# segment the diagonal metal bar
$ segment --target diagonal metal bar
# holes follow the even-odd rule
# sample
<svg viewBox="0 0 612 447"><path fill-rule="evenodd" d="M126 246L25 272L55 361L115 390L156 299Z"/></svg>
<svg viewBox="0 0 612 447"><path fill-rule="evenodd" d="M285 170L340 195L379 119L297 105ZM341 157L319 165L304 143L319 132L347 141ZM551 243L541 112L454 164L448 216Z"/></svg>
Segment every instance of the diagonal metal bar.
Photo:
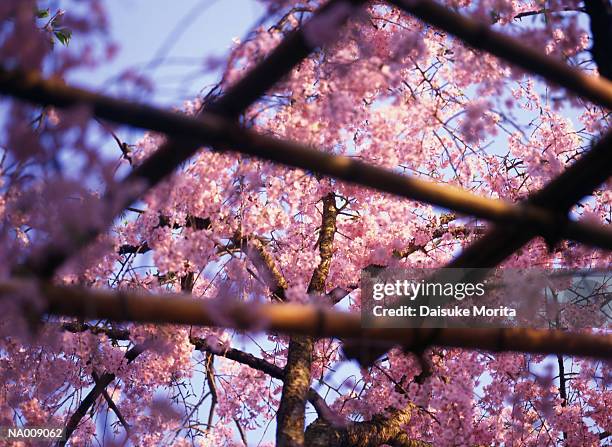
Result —
<svg viewBox="0 0 612 447"><path fill-rule="evenodd" d="M354 9L362 5L366 0L331 0L313 14L312 18L301 28L292 32L261 62L249 72L223 95L206 106L203 111L234 120L287 74L314 50L320 42L314 42L310 35L321 23L332 23L339 26L350 17ZM50 247L45 257L36 261L30 260L25 269L40 276L49 277L76 251L92 242L99 234L111 225L113 218L141 196L144 191L143 184L148 188L152 187L170 174L183 162L195 154L200 146L201 141L186 140L180 137L170 140L128 175L117 188L123 192L120 201L111 190L102 198L107 204L112 205L107 222L99 222L98 228L92 228L75 237L75 246L69 250L64 247Z"/></svg>
<svg viewBox="0 0 612 447"><path fill-rule="evenodd" d="M237 301L233 302L195 299L182 294L147 295L126 291L113 292L75 287L67 287L22 280L0 283L0 295L11 294L26 287L37 287L48 314L69 316L86 319L107 319L113 321L126 321L163 324L182 324L198 326L212 326L254 331L263 330L288 334L301 334L324 338L338 338L403 345L408 350L421 350L431 346L443 346L496 351L515 351L535 353L553 353L612 359L612 335L552 330L524 329L470 329L460 328L362 329L360 314L337 311L329 307L293 304L258 304Z"/></svg>
<svg viewBox="0 0 612 447"><path fill-rule="evenodd" d="M196 118L148 106L112 98L69 86L57 81L44 80L37 74L0 70L0 92L41 104L68 107L79 104L90 107L94 115L112 121L152 130L180 138L188 144L176 147L177 156L191 154L191 147L207 144L218 150L234 151L306 170L375 189L402 197L421 201L488 220L529 228L532 232L548 237L568 237L587 244L612 250L612 232L604 226L588 223L568 221L562 213L548 211L539 203L512 204L505 201L478 196L456 187L425 181L361 162L350 157L333 155L294 143L258 134L214 114L204 113ZM598 158L591 162L604 167L610 151L604 151L612 136L607 136L597 146L604 159ZM591 181L598 176L590 176Z"/></svg>
<svg viewBox="0 0 612 447"><path fill-rule="evenodd" d="M42 79L35 73L8 72L0 70L0 91L31 101L65 107L80 104L90 106L95 115L113 121L153 130L172 135L181 135L183 139L194 144L209 144L220 150L232 150L291 166L297 167L394 194L403 197L419 200L494 221L529 225L542 235L559 229L559 215L542 211L541 207L530 204L519 206L498 200L477 196L457 188L413 178L363 163L348 157L332 155L293 143L261 135L243 128L215 115L203 114L197 119L151 107L124 101L66 86L62 83ZM611 232L602 226L573 222L568 222L562 234L576 237L606 248L611 248ZM606 146L612 137L605 137L599 146ZM601 166L606 166L598 158L591 162ZM609 152L598 150L605 158Z"/></svg>
<svg viewBox="0 0 612 447"><path fill-rule="evenodd" d="M416 17L457 37L475 49L483 50L522 68L528 72L537 74L549 81L565 88L572 92L606 108L612 109L612 82L602 77L588 75L577 69L571 68L567 64L544 55L535 49L526 45L511 37L492 30L488 25L455 12L430 0L388 0L399 8Z"/></svg>

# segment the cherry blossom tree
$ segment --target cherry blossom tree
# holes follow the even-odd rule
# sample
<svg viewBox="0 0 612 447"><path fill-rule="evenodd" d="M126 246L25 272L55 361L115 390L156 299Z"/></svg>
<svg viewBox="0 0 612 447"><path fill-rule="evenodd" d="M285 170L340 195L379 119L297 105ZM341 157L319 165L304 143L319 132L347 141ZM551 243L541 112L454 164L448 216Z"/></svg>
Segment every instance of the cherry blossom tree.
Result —
<svg viewBox="0 0 612 447"><path fill-rule="evenodd" d="M130 123L128 115L101 117L104 106L73 105L61 81L77 69L92 69L113 57L118 47L108 32L106 1L68 2L65 12L33 0L5 0L0 5L0 84L18 69L22 84L38 86L37 75L50 81L18 99L3 98L0 160L0 281L19 279L19 288L0 286L2 309L0 357L0 425L65 425L69 445L256 445L268 424L275 428L277 446L606 446L612 438L610 340L598 359L559 352L527 353L462 348L479 344L365 345L341 338L274 331L254 310L248 330L235 329L223 319L229 303L242 302L243 313L261 303L292 303L359 312L361 304L360 275L364 269L386 267L534 267L609 268L612 257L606 247L585 239L565 237L563 225L541 232L465 212L426 194L410 199L360 186L358 180L303 167L289 155L255 156L237 146L253 133L303 145L433 184L459 188L495 202L528 204L602 229L612 220L610 181L602 183L610 171L610 155L577 179L590 190L546 188L598 145L607 144L612 88L603 78L612 76L612 13L609 1L447 1L432 5L420 0L390 2L263 0L266 16L222 61L219 84L175 108L185 119L208 113L250 133L236 135L229 147L202 144L190 135L171 135L152 124L136 141L123 141L119 122ZM179 292L201 301L218 322L215 326L141 323L125 306L125 322L51 315L45 310L45 293L32 278L62 287L160 295L171 301ZM492 30L532 48L546 61L555 59L603 84L600 102L586 80L573 89L556 73L545 83L486 33ZM118 89L147 93L154 86L136 71L119 74ZM435 7L470 19L459 32ZM30 104L49 92L59 95L55 106ZM109 140L117 143L113 155L99 148ZM476 22L471 42L460 34ZM240 82L255 72L259 81Z"/></svg>

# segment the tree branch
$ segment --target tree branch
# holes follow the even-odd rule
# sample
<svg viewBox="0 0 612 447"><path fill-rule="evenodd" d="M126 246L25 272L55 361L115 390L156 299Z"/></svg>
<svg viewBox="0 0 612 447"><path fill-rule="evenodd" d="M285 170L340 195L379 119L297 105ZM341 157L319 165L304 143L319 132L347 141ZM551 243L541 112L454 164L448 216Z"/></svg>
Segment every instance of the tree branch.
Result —
<svg viewBox="0 0 612 447"><path fill-rule="evenodd" d="M80 404L76 411L71 416L67 423L65 433L65 438L57 442L56 446L61 447L65 446L73 432L76 430L80 422L97 400L103 393L108 385L115 379L115 374L111 373L105 373L96 380L94 376L94 386ZM125 357L129 365L135 358L145 350L144 345L137 345L126 352Z"/></svg>
<svg viewBox="0 0 612 447"><path fill-rule="evenodd" d="M590 25L593 42L591 52L596 63L600 74L608 79L612 79L612 55L611 51L612 45L612 5L609 0L585 0L584 2L586 11L590 18Z"/></svg>
<svg viewBox="0 0 612 447"><path fill-rule="evenodd" d="M57 443L57 447L63 447L89 409L93 406L100 395L104 395L112 409L117 415L129 434L129 425L122 417L118 409L108 395L106 389L115 378L115 374L106 372L99 377L94 370L93 377L95 385L78 407L69 420L67 425L65 438ZM88 330L96 333L112 334L129 340L129 332L122 330L107 330L82 323L64 323L62 326L64 330L72 332L82 332ZM125 353L124 357L128 364L135 360L138 356L147 349L147 342L141 344L137 344ZM182 292L191 292L193 285L193 273L189 273L181 280ZM0 295L2 290L0 286Z"/></svg>
<svg viewBox="0 0 612 447"><path fill-rule="evenodd" d="M518 14L514 16L514 19L520 19L526 17L543 14L558 14L564 12L585 12L585 8L567 7L560 7L562 8L551 9L545 8L547 9L542 9L530 11L525 11Z"/></svg>
<svg viewBox="0 0 612 447"><path fill-rule="evenodd" d="M304 445L305 405L311 381L312 360L315 338L310 335L295 335L290 338L286 366L284 372L285 377L280 404L277 416L277 423L276 442L279 447ZM322 220L318 243L320 260L312 275L306 292L310 294L324 295L326 290L325 285L329 272L333 255L333 242L337 227L336 223L338 212L335 193L331 192L322 199Z"/></svg>
<svg viewBox="0 0 612 447"><path fill-rule="evenodd" d="M186 215L184 227L196 230L205 230L211 228L211 221L209 217L204 218L198 216ZM144 241L137 245L124 244L119 247L118 254L122 255L129 254L143 254L152 250L146 241ZM159 223L156 227L172 227L172 229L178 229L184 226L174 222L171 225L171 217L159 214Z"/></svg>
<svg viewBox="0 0 612 447"><path fill-rule="evenodd" d="M124 428L129 438L130 431L130 427L117 406L108 393L105 387L102 390L102 394L109 407L115 414ZM97 386L100 379L95 371L92 375Z"/></svg>
<svg viewBox="0 0 612 447"><path fill-rule="evenodd" d="M61 325L63 330L73 333L79 333L87 331L97 335L102 334L113 340L129 340L130 331L126 329L116 328L111 328L96 326L87 323L77 322L66 322Z"/></svg>
<svg viewBox="0 0 612 447"><path fill-rule="evenodd" d="M242 236L239 232L233 238L234 242L243 252L255 267L258 273L262 278L264 282L272 292L273 296L282 302L285 298L285 291L288 285L286 280L277 266L272 256L267 251L262 241L256 237L250 237Z"/></svg>
<svg viewBox="0 0 612 447"><path fill-rule="evenodd" d="M214 374L214 354L211 352L206 352L206 380L210 391L211 397L211 401L207 425L207 431L211 430L214 416L214 411L216 406L218 402L218 398L215 381Z"/></svg>
<svg viewBox="0 0 612 447"><path fill-rule="evenodd" d="M196 350L209 353L232 360L245 365L262 372L273 378L283 381L285 380L285 373L283 369L251 354L234 348L228 348L217 346L213 346L205 339L195 337L190 340ZM319 416L324 419L329 419L329 415L333 413L324 400L313 388L309 388L307 395L308 401L312 404Z"/></svg>
<svg viewBox="0 0 612 447"><path fill-rule="evenodd" d="M411 439L405 432L404 427L409 423L413 408L409 407L402 410L390 410L387 415L376 415L369 421L351 423L344 427L338 427L318 419L311 423L306 431L306 444L310 447L378 447L383 444L401 447L432 447L430 443Z"/></svg>

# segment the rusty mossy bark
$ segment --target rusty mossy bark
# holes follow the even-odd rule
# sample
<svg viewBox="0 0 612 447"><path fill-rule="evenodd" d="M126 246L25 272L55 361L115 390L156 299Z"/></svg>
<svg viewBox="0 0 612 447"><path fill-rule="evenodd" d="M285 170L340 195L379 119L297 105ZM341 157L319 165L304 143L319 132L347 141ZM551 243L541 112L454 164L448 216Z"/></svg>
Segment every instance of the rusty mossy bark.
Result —
<svg viewBox="0 0 612 447"><path fill-rule="evenodd" d="M335 426L319 418L309 425L305 435L305 445L309 447L377 447L383 444L400 447L432 447L429 443L412 439L404 432L404 426L409 423L413 408L409 406L402 410L391 410L385 415L376 415L369 421L351 423L346 426Z"/></svg>

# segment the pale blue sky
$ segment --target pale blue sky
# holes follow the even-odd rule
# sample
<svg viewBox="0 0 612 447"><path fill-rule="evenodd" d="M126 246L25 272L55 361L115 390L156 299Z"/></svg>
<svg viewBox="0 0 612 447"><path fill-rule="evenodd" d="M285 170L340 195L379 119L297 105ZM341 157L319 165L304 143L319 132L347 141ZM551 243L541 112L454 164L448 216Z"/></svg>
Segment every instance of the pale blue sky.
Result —
<svg viewBox="0 0 612 447"><path fill-rule="evenodd" d="M195 77L196 73L203 75L206 57L226 55L234 38L242 38L261 16L263 9L259 3L253 0L183 0L172 2L157 0L108 0L106 4L110 16L112 37L120 44L120 51L112 63L103 65L93 72L81 72L70 80L93 87L99 87L124 70L133 67L144 68L161 53L168 58L168 62L154 67L150 66L143 71L152 78L158 88L153 98L147 98L158 104L177 105L184 99L192 98L205 86L216 81L215 75ZM185 82L186 73L194 75L191 82Z"/></svg>

